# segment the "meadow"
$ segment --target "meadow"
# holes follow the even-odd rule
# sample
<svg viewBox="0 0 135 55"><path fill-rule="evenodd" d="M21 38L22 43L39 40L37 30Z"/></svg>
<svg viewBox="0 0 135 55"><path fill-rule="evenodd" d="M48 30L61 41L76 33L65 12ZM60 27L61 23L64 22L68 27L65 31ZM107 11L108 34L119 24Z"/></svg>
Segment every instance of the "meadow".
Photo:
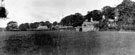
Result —
<svg viewBox="0 0 135 55"><path fill-rule="evenodd" d="M85 32L67 31L18 31L7 31L3 32L0 32L0 44L1 46L0 51L0 55L134 55L135 53L135 33L133 32L114 32L110 31L96 32L93 31L89 32Z"/></svg>

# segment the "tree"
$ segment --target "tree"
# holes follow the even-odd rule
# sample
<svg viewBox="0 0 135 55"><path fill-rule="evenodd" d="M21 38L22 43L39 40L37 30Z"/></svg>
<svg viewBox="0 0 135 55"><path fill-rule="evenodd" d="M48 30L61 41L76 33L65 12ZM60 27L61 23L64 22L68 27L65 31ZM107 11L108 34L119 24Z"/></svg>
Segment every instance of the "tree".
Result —
<svg viewBox="0 0 135 55"><path fill-rule="evenodd" d="M83 15L80 14L80 13L77 13L70 15L63 18L60 22L62 25L67 26L74 26L74 27L82 25L82 24L84 20Z"/></svg>
<svg viewBox="0 0 135 55"><path fill-rule="evenodd" d="M99 10L94 10L92 11L91 12L91 18L93 18L93 21L101 21L102 19L102 12Z"/></svg>
<svg viewBox="0 0 135 55"><path fill-rule="evenodd" d="M55 26L59 24L57 23L59 22L55 21L53 22L53 26Z"/></svg>
<svg viewBox="0 0 135 55"><path fill-rule="evenodd" d="M27 29L25 25L26 24L21 24L19 27L20 30L22 31L26 31Z"/></svg>
<svg viewBox="0 0 135 55"><path fill-rule="evenodd" d="M108 30L108 23L107 25L108 20L106 19L98 22L100 23L98 24L96 24L95 27L98 27L100 31L104 31Z"/></svg>
<svg viewBox="0 0 135 55"><path fill-rule="evenodd" d="M30 28L29 24L27 23L23 24L20 24L19 28L21 31L25 31Z"/></svg>
<svg viewBox="0 0 135 55"><path fill-rule="evenodd" d="M102 20L102 12L99 10L94 10L92 11L88 11L87 15L84 16L86 20L87 19L88 21L92 21L90 20L93 19L93 21L98 21Z"/></svg>
<svg viewBox="0 0 135 55"><path fill-rule="evenodd" d="M26 28L30 29L28 28L30 28L30 24L29 23L25 23Z"/></svg>
<svg viewBox="0 0 135 55"><path fill-rule="evenodd" d="M134 11L135 7L135 2L128 0L122 0L124 1L115 8L117 8L120 15L119 14L119 18L117 22L118 26L122 29L132 29L131 25L132 26L135 26L135 9Z"/></svg>
<svg viewBox="0 0 135 55"><path fill-rule="evenodd" d="M33 22L35 23L30 23L30 28L32 29L36 29L38 27L40 23L38 22Z"/></svg>
<svg viewBox="0 0 135 55"><path fill-rule="evenodd" d="M6 29L9 30L13 30L18 29L18 25L16 21L11 21L7 23L7 25Z"/></svg>
<svg viewBox="0 0 135 55"><path fill-rule="evenodd" d="M115 16L115 7L106 6L102 8L102 12L105 17L105 19L116 19L114 18Z"/></svg>
<svg viewBox="0 0 135 55"><path fill-rule="evenodd" d="M116 15L119 15L117 13L117 9L114 7L106 6L102 8L102 12L101 12L98 10L91 11L94 13L93 16L94 14L93 18L94 17L93 19L99 20L99 24L94 25L100 29L101 30L105 30L103 31L108 30L112 30L110 29L115 30L119 28L111 26L107 26L110 25L114 25L115 24L116 27L118 25L116 24L115 19ZM108 21L110 20L114 20L113 22ZM104 19L102 18L104 15ZM95 19L97 18L101 18L99 19ZM96 17L96 16L97 16L98 17Z"/></svg>
<svg viewBox="0 0 135 55"><path fill-rule="evenodd" d="M86 20L87 19L89 22L91 20L92 16L91 12L89 10L87 14L87 15L84 16Z"/></svg>
<svg viewBox="0 0 135 55"><path fill-rule="evenodd" d="M31 23L29 24L29 28L34 29L38 28L40 24L42 26L47 26L49 28L53 27L52 26L52 24L48 21L44 21L46 22L40 21L42 22L37 22Z"/></svg>
<svg viewBox="0 0 135 55"><path fill-rule="evenodd" d="M41 21L39 25L44 26L46 26L46 23L43 21Z"/></svg>
<svg viewBox="0 0 135 55"><path fill-rule="evenodd" d="M48 21L45 22L45 23L48 28L51 28L52 27L52 23L51 23Z"/></svg>
<svg viewBox="0 0 135 55"><path fill-rule="evenodd" d="M7 11L5 7L0 7L0 18L6 18L7 16Z"/></svg>

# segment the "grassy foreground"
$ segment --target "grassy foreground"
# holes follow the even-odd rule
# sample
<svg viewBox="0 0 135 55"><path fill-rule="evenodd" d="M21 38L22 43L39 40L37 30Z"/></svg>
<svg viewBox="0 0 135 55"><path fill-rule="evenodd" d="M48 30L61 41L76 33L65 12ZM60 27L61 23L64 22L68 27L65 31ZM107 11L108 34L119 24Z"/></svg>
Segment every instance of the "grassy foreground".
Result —
<svg viewBox="0 0 135 55"><path fill-rule="evenodd" d="M22 55L135 55L135 33L131 32L73 32L69 31L55 32L50 31L50 32L39 31L35 32L29 31L25 32L21 31L23 32L0 32L0 42L2 50L0 53L0 55L2 54L3 55Z"/></svg>

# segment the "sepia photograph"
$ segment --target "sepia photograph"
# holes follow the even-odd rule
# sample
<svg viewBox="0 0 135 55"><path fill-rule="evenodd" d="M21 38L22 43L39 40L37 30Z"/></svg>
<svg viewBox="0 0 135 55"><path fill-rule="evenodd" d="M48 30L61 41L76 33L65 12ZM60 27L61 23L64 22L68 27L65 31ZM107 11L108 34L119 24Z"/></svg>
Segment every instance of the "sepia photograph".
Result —
<svg viewBox="0 0 135 55"><path fill-rule="evenodd" d="M135 0L0 0L0 55L135 55Z"/></svg>

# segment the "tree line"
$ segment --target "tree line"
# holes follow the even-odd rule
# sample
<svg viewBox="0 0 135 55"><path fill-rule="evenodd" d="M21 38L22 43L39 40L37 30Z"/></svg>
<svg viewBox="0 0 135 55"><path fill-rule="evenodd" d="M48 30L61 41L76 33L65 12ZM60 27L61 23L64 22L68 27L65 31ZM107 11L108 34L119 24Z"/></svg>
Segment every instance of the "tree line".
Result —
<svg viewBox="0 0 135 55"><path fill-rule="evenodd" d="M99 28L101 30L135 30L135 2L134 2L130 0L123 0L122 2L115 7L108 6L104 6L101 10L96 10L88 11L86 15L81 15L83 14L79 13L72 14L62 18L60 22L54 21L56 22L51 23L48 21L42 22L44 21L40 22L28 23L24 23L20 25L19 24L19 29L24 30L26 30L28 28L36 28L40 25L39 24L44 26L44 25L50 28L52 26L59 25L57 24L61 25L66 26L71 26L75 27L83 25L82 24L86 19L90 22L92 18L93 20L94 21L99 21L99 24L94 25L94 26ZM111 26L113 27L108 26L109 21L110 22L109 20L115 20L112 22L116 24L116 26Z"/></svg>
<svg viewBox="0 0 135 55"><path fill-rule="evenodd" d="M99 28L101 30L119 30L117 31L122 30L135 30L135 2L130 0L123 0L121 3L114 7L109 6L105 6L100 10L96 10L88 11L88 12L87 14L83 16L82 14L78 13L77 13L64 17L60 22L62 25L75 26L73 27L80 26L87 18L89 22L92 18L94 21L99 21L99 24L94 25ZM109 20L114 20L113 23L117 25L114 26L108 26L108 23L111 21Z"/></svg>
<svg viewBox="0 0 135 55"><path fill-rule="evenodd" d="M7 23L7 25L6 29L9 30L18 29L22 31L27 31L29 29L36 29L40 26L38 25L44 26L48 26L46 27L51 28L53 26L57 25L59 23L56 21L52 23L48 21L35 22L31 23L23 23L19 25L18 26L16 21L9 21L11 22Z"/></svg>

